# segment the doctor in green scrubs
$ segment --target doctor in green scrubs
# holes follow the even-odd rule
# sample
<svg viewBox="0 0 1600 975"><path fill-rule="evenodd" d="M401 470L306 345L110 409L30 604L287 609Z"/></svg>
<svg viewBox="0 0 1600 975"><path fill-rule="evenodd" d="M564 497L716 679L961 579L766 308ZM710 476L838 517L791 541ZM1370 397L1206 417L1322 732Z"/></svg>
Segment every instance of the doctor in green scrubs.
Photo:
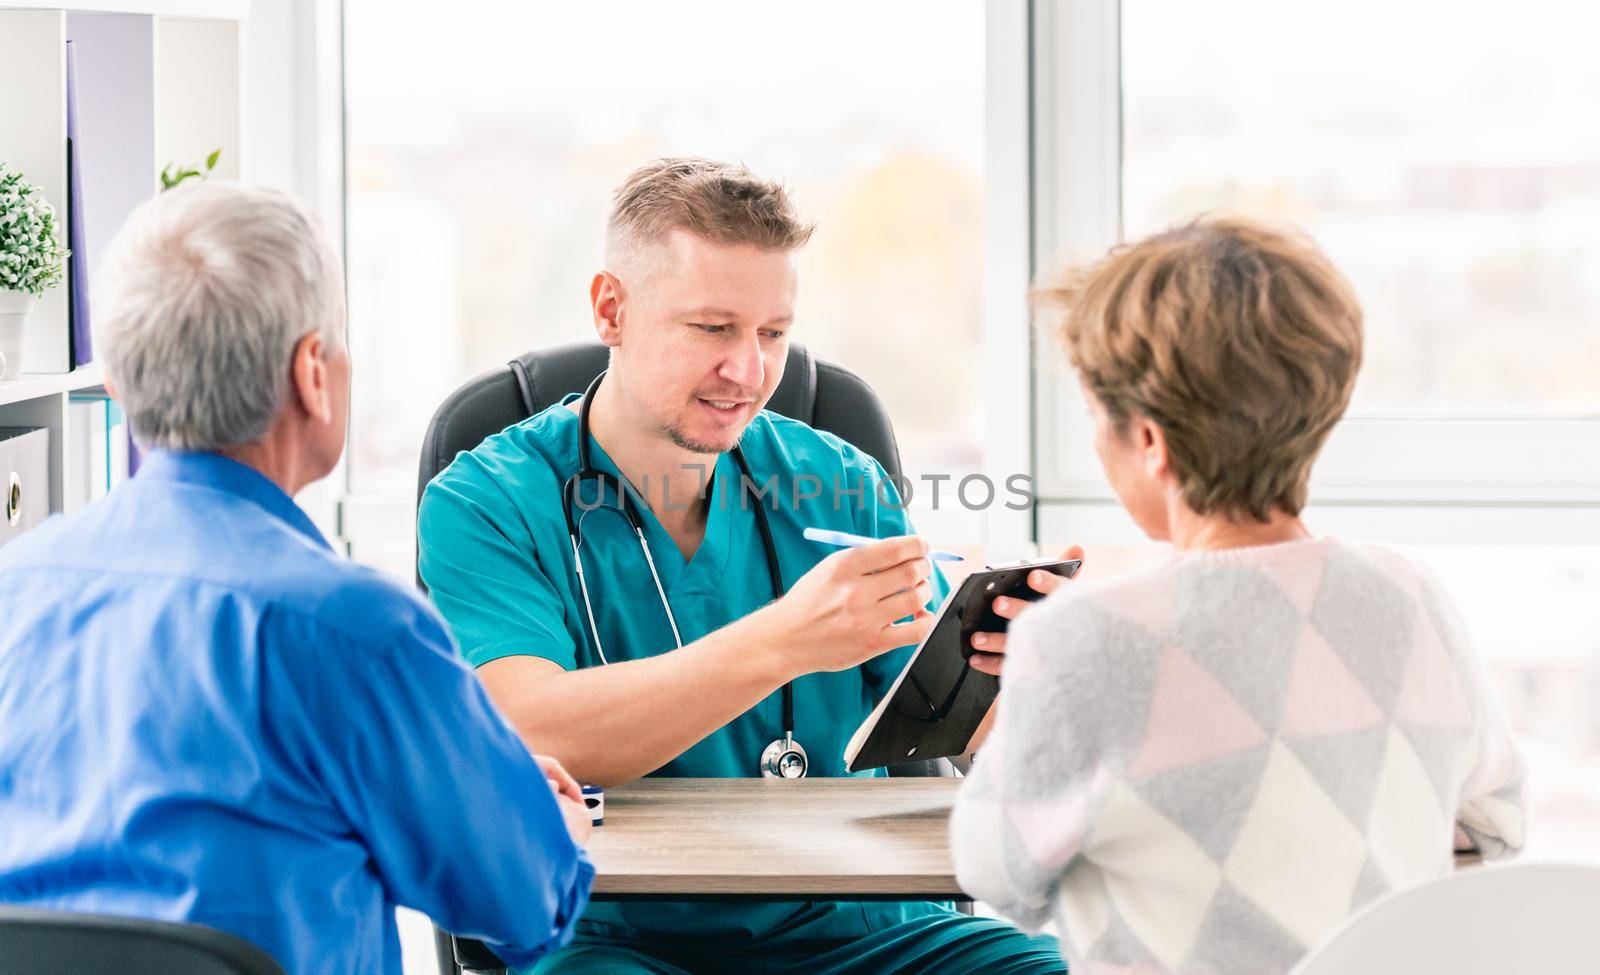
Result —
<svg viewBox="0 0 1600 975"><path fill-rule="evenodd" d="M763 754L791 730L814 776L842 776L846 740L894 681L948 590L902 511L898 493L877 461L836 437L761 409L780 381L795 313L797 253L810 236L781 187L735 166L695 159L662 159L636 170L618 192L608 226L605 269L594 276L590 294L596 332L611 349L610 367L586 404L574 395L462 454L426 488L420 511L420 573L468 659L518 733L583 779L610 786L643 776L748 777L761 775ZM536 973L740 972L851 973L1040 973L1065 971L1056 941L932 903L680 903L591 904L571 946L539 963ZM563 488L580 468L580 411L589 410L589 461L608 477L584 480L569 508L582 538L576 557L563 508ZM838 551L801 537L808 525L881 538L873 545ZM781 585L775 593L756 505L767 512ZM643 534L643 545L621 509L623 482ZM784 686L792 690L792 728L785 722ZM736 446L750 470L742 479Z"/></svg>

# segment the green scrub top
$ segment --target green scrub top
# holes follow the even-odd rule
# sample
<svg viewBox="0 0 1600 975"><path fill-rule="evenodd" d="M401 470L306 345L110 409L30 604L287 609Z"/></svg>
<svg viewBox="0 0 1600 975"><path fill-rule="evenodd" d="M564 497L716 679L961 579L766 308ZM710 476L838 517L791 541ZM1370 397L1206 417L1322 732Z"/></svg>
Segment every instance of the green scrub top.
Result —
<svg viewBox="0 0 1600 975"><path fill-rule="evenodd" d="M463 453L427 486L419 511L419 572L451 628L466 660L475 667L507 655L538 655L569 669L602 665L592 644L561 505L563 484L578 468L578 418L566 405L574 395ZM768 513L785 588L836 549L801 537L811 525L878 538L913 533L893 483L876 460L837 437L765 410L749 424L740 441L755 483L765 495L741 492L738 464L728 453L716 457L704 540L688 562L647 505L638 503L646 540L686 644L758 609L775 598L753 506L760 502ZM674 902L592 904L578 927L596 936L654 941L714 937L727 942L858 937L930 911L926 904L820 902L808 904ZM603 509L581 510L584 564L597 626L608 660L639 659L675 649L672 632L636 538L615 505L614 486ZM907 645L845 672L808 674L794 681L796 739L808 752L812 776L843 776L845 744L900 673L914 648ZM781 695L778 691L652 774L679 777L755 777L762 750L782 734ZM596 442L590 445L595 467L616 476L617 468ZM949 587L935 567L930 611L942 604ZM583 486L583 503L593 505L598 488L592 479ZM660 485L644 484L645 499L661 503Z"/></svg>

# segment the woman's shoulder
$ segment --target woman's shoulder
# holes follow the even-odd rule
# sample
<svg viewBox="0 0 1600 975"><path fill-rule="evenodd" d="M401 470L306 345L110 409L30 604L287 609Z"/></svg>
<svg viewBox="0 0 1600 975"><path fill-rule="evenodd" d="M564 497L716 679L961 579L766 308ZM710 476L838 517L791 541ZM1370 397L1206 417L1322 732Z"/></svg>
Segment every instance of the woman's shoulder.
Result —
<svg viewBox="0 0 1600 975"><path fill-rule="evenodd" d="M1260 547L1175 554L1149 568L1066 584L1017 621L1017 642L1048 645L1106 643L1124 647L1156 648L1203 638L1225 642L1277 634L1287 637L1307 623L1320 623L1333 630L1366 629L1379 625L1406 632L1405 622L1422 611L1444 623L1450 616L1450 604L1441 587L1411 558L1393 549L1328 537Z"/></svg>
<svg viewBox="0 0 1600 975"><path fill-rule="evenodd" d="M1161 650L1169 638L1166 629L1172 607L1169 565L1098 580L1073 581L1061 587L1022 614L1009 627L1007 673L1062 677L1087 688L1108 674L1124 681L1139 673L1154 673Z"/></svg>
<svg viewBox="0 0 1600 975"><path fill-rule="evenodd" d="M1164 610L1170 610L1175 599L1177 560L1167 559L1153 566L1095 578L1092 560L1086 560L1088 578L1078 579L1060 587L1021 617L1038 629L1059 630L1066 628L1111 631L1124 628L1143 629L1160 632Z"/></svg>
<svg viewBox="0 0 1600 975"><path fill-rule="evenodd" d="M1408 633L1408 623L1420 614L1442 629L1455 629L1456 609L1444 583L1425 562L1397 548L1382 544L1329 537L1316 540L1323 558L1314 567L1315 584L1307 604L1302 607L1314 623L1324 628L1383 627Z"/></svg>
<svg viewBox="0 0 1600 975"><path fill-rule="evenodd" d="M1416 560L1394 548L1330 536L1261 546L1182 553L1155 570L1128 578L1124 586L1110 586L1095 595L1134 614L1149 616L1178 611L1186 615L1224 615L1243 620L1266 614L1322 619L1352 613L1356 623L1370 612L1437 601L1443 589Z"/></svg>

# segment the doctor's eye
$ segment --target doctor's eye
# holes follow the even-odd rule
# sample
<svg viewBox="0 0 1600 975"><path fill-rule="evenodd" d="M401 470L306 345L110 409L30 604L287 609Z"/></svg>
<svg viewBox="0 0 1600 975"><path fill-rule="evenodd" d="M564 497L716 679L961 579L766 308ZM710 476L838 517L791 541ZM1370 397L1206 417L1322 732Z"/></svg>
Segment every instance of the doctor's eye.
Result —
<svg viewBox="0 0 1600 975"><path fill-rule="evenodd" d="M786 331L778 329L762 330L762 337L775 341L782 341L786 336Z"/></svg>
<svg viewBox="0 0 1600 975"><path fill-rule="evenodd" d="M727 331L729 326L721 324L713 324L691 323L691 327L702 331L708 334L721 334Z"/></svg>

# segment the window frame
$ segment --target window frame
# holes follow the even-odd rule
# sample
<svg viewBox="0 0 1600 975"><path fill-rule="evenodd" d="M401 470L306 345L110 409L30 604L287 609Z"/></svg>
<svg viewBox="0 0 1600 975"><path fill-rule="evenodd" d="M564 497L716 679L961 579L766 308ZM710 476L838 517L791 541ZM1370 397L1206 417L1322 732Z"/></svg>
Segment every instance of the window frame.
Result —
<svg viewBox="0 0 1600 975"><path fill-rule="evenodd" d="M1354 416L1341 421L1313 472L1309 516L1324 529L1426 542L1526 543L1538 538L1553 543L1600 543L1600 417L1425 416ZM1064 5L1034 0L1036 69L1034 122L1037 270L1096 255L1122 239L1122 157L1121 0L1092 0ZM1048 336L1035 329L1035 444L1039 538L1122 544L1134 539L1092 452L1092 428L1072 373Z"/></svg>
<svg viewBox="0 0 1600 975"><path fill-rule="evenodd" d="M342 264L346 268L346 228L343 0L286 0L280 5L257 6L247 23L249 44L243 56L245 112L243 139L251 179L288 187L320 218ZM337 546L344 546L338 529L342 503L347 491L347 461L343 453L329 476L304 488L294 499L328 540ZM284 89L285 63L295 84ZM270 147L256 137L263 132L275 140Z"/></svg>

